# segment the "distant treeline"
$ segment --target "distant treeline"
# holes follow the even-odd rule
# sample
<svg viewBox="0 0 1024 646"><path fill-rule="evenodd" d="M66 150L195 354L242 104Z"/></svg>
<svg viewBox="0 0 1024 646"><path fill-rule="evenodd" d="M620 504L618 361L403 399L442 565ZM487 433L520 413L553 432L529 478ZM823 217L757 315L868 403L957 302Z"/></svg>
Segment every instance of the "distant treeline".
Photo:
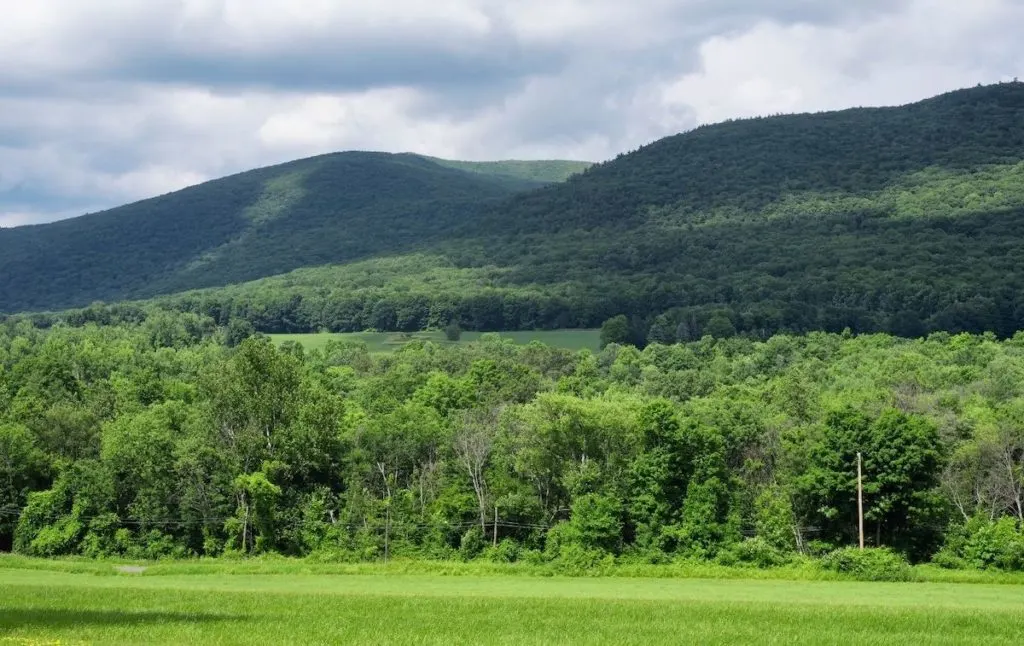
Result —
<svg viewBox="0 0 1024 646"><path fill-rule="evenodd" d="M998 286L971 295L962 290L937 291L925 286L915 290L913 301L894 289L868 294L847 293L845 300L836 295L821 304L807 289L808 301L765 300L754 303L712 302L700 305L668 307L649 294L634 294L610 288L608 294L546 295L533 289L487 287L466 293L395 293L387 288L341 292L295 288L278 289L268 280L248 286L187 294L155 301L110 304L96 303L86 308L57 312L6 316L11 320L26 320L43 329L61 323L73 326L135 324L164 311L196 314L224 327L232 325L265 333L354 332L368 330L409 332L443 328L454 321L464 330L493 331L582 328L598 328L617 316L626 316L629 333L615 338L641 347L654 342L665 344L695 341L708 334L722 339L738 335L763 340L777 334L801 334L812 331L868 333L881 332L912 338L939 332L993 333L1005 339L1024 327L1024 292Z"/></svg>

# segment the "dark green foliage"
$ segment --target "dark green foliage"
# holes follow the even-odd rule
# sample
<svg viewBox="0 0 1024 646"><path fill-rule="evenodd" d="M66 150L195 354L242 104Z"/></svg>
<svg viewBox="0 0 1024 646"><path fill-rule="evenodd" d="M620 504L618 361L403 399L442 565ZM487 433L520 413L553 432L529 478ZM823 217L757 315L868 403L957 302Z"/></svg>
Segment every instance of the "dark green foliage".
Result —
<svg viewBox="0 0 1024 646"><path fill-rule="evenodd" d="M731 320L725 314L717 314L710 318L703 329L704 333L719 339L735 336L736 330Z"/></svg>
<svg viewBox="0 0 1024 646"><path fill-rule="evenodd" d="M629 323L628 318L624 315L619 315L605 321L601 326L600 335L600 343L602 348L611 344L624 344L629 342Z"/></svg>
<svg viewBox="0 0 1024 646"><path fill-rule="evenodd" d="M875 421L850 408L828 414L821 442L813 449L810 467L796 483L809 505L824 512L826 521L822 529L822 537L837 544L853 542L857 535L856 478L857 452L863 452L864 494L864 511L866 530L871 544L896 546L919 558L934 551L939 532L926 530L935 527L942 516L943 500L937 491L944 456L937 428L928 420L891 409L884 411Z"/></svg>
<svg viewBox="0 0 1024 646"><path fill-rule="evenodd" d="M16 511L24 507L27 503L30 492L42 489L47 480L49 468L46 454L37 447L35 439L30 431L22 426L4 423L0 416L0 551L9 551L12 546L17 516Z"/></svg>
<svg viewBox="0 0 1024 646"><path fill-rule="evenodd" d="M239 345L246 339L255 334L255 330L251 322L246 319L235 317L230 321L225 330L225 344L230 347L234 347Z"/></svg>
<svg viewBox="0 0 1024 646"><path fill-rule="evenodd" d="M462 329L456 321L451 321L445 328L445 337L448 341L457 342L461 337Z"/></svg>

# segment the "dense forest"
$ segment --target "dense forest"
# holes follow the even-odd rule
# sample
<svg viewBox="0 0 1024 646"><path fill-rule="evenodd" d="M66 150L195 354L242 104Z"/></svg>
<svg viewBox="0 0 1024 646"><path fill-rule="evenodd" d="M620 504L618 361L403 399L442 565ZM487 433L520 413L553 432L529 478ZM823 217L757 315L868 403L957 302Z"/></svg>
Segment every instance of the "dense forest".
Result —
<svg viewBox="0 0 1024 646"><path fill-rule="evenodd" d="M151 251L109 241L136 233L160 246L147 230L126 226L93 237L102 214L38 229L0 231L1 264L0 308L9 311L164 293L155 300L35 316L38 324L134 321L148 309L192 312L226 326L235 321L263 332L418 330L455 321L464 328L484 331L598 326L620 315L627 316L630 343L697 341L707 333L758 338L815 331L885 332L910 338L939 331L995 334L1006 339L1024 327L1024 92L1020 82L958 91L908 106L742 120L709 126L662 140L539 189L521 191L507 179L529 175L515 164L466 168L415 157L372 158L393 168L403 158L434 182L415 184L367 166L369 158L338 156L309 174L250 174L150 203L167 211L147 220L203 240L205 221L198 216L183 200L209 197L211 209L226 195L236 196L239 207L262 223L236 239L237 230L224 231L224 245L177 268L160 247ZM56 244L42 249L35 236L56 235L49 227L79 227L74 237L103 251L104 259ZM425 187L446 198L441 201L419 200ZM341 198L363 202L364 208L339 208ZM225 287L180 291L187 288L229 283ZM242 206L263 190L255 206Z"/></svg>
<svg viewBox="0 0 1024 646"><path fill-rule="evenodd" d="M867 544L952 568L1024 568L1024 337L938 333L916 340L849 334L776 335L762 342L740 337L637 348L610 342L600 353L563 351L538 344L517 346L494 337L450 348L416 342L392 354L370 354L361 344L333 342L323 351L305 351L295 343L277 347L261 334L238 339L207 316L152 312L141 324L40 328L13 318L0 325L0 547L27 554L148 557L274 553L356 561L403 557L561 563L584 568L612 561L658 563L681 558L770 566L856 544L856 454L863 453Z"/></svg>

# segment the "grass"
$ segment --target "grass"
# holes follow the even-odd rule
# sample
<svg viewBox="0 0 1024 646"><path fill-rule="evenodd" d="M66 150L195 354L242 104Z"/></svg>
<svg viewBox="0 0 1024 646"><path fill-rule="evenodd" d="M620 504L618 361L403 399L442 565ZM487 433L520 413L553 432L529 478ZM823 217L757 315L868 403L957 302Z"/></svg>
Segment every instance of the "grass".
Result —
<svg viewBox="0 0 1024 646"><path fill-rule="evenodd" d="M147 575L371 575L379 576L414 575L456 577L479 577L512 576L519 578L549 578L567 574L591 578L614 578L819 581L854 581L856 577L826 569L813 559L797 561L788 565L764 569L753 566L728 566L706 561L681 561L664 564L624 563L582 571L564 571L555 564L505 563L488 561L428 560L402 557L386 562L342 562L330 555L323 559L317 557L297 558L270 554L246 558L219 558L173 559L154 561L119 559L91 559L83 557L37 558L0 553L0 573L8 569L53 571L114 576L122 566L142 567ZM953 570L930 565L912 566L910 581L921 583L950 583L1024 586L1024 572L973 569Z"/></svg>
<svg viewBox="0 0 1024 646"><path fill-rule="evenodd" d="M869 583L819 581L459 576L393 573L383 569L356 574L226 574L214 565L201 574L152 569L141 575L113 574L114 567L76 572L45 568L44 562L2 558L0 570L0 644L92 643L117 644L303 644L328 643L421 644L646 644L689 643L716 644L755 643L796 644L1015 644L1024 639L1024 586L936 583Z"/></svg>
<svg viewBox="0 0 1024 646"><path fill-rule="evenodd" d="M269 336L279 343L294 341L299 343L309 350L323 349L329 340L352 341L365 343L370 352L391 352L412 341L418 340L427 341L443 345L450 345L442 331L407 333L393 332L328 333L308 334L275 334ZM492 333L518 344L524 345L536 341L555 347L576 351L583 349L599 350L600 331L595 329L581 329L579 330L559 330L515 331ZM477 332L463 332L458 343L470 343L479 341L485 333Z"/></svg>

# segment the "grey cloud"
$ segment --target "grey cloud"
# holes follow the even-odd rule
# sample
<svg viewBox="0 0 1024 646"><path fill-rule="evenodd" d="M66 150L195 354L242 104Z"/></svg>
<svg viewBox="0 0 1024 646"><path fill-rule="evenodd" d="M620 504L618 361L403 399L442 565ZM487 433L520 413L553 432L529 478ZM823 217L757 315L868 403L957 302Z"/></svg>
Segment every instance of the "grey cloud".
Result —
<svg viewBox="0 0 1024 646"><path fill-rule="evenodd" d="M140 30L138 34L114 33L95 16L94 29L83 28L63 46L70 50L96 40L104 42L105 54L65 73L54 73L48 82L23 74L21 67L0 65L0 93L49 94L62 91L53 85L81 85L83 81L191 84L231 91L240 87L294 91L351 91L396 85L455 92L460 86L510 85L525 77L555 73L583 55L594 61L629 60L637 70L665 69L667 62L685 68L695 63L694 46L709 35L743 29L761 20L830 24L882 11L896 11L909 0L863 0L853 3L842 0L650 0L634 2L627 23L603 25L596 33L584 31L583 36L529 43L509 20L512 9L496 10L502 3L480 3L491 23L486 33L466 33L431 24L418 31L406 27L389 36L383 29L364 34L352 34L340 23L336 31L259 48L236 46L216 16L174 29L173 3L162 3L149 23L137 16L123 28ZM588 5L580 2L578 11L587 11Z"/></svg>
<svg viewBox="0 0 1024 646"><path fill-rule="evenodd" d="M764 75L769 72L746 70L745 57L761 58L765 53L735 45L705 52L705 45L716 39L729 43L765 23L851 33L869 23L907 21L908 10L955 5L961 0L521 0L464 0L448 3L474 15L390 24L348 20L339 11L326 16L326 25L283 24L279 30L230 23L226 2L200 1L206 10L185 21L180 1L162 0L103 18L68 0L75 13L58 32L39 34L39 55L20 50L0 59L0 213L49 217L139 198L181 183L347 146L447 154L481 159L536 154L604 158L691 126L708 115L731 116L775 108L733 91L735 70ZM951 65L918 41L904 45L898 29L879 37L878 45L806 70L794 69L777 83L822 88L795 108L825 103L824 74L857 82L841 100L874 105L907 95L893 79L878 81L879 71L897 62L904 70L893 78L912 78L916 64L929 81L914 84L913 92L946 90L975 70L993 80L1024 59L1012 21L1004 25L983 23L984 37L965 31L955 74L943 75ZM978 11L995 11L1017 0L979 0ZM394 18L401 1L379 0ZM17 175L17 190L1 179ZM392 87L411 90L401 95L386 94ZM336 102L323 106L313 99L325 96ZM719 54L737 57L724 62L708 57ZM920 47L920 62L905 54ZM271 121L276 125L271 138L263 129ZM425 15L421 3L404 3ZM793 53L814 58L819 50ZM236 7L259 7L259 0ZM778 66L793 61L780 55ZM365 13L379 5L364 3Z"/></svg>
<svg viewBox="0 0 1024 646"><path fill-rule="evenodd" d="M170 49L155 54L150 52L125 58L119 65L94 72L98 77L209 86L227 89L240 87L289 91L354 91L376 87L403 86L441 90L462 86L487 86L530 75L555 72L565 64L569 53L552 49L528 49L508 40L505 44L484 43L464 48L451 48L425 43L335 43L301 44L285 52L260 52L232 55L228 53L199 54L190 52L180 53Z"/></svg>

